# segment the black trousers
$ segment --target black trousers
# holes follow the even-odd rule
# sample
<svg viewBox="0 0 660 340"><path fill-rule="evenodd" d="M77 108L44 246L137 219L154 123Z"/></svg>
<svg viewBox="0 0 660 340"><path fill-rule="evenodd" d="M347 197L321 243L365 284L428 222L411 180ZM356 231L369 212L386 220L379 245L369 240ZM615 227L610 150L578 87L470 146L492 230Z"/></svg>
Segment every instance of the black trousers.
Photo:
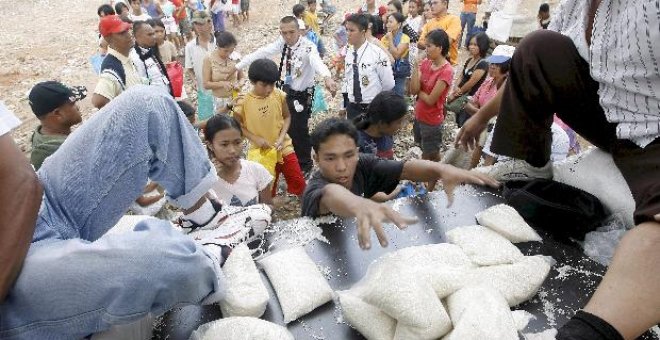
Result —
<svg viewBox="0 0 660 340"><path fill-rule="evenodd" d="M286 86L282 89L287 93L287 103L291 117L291 122L288 133L292 140L293 145L300 167L303 172L307 172L311 170L313 166L313 162L311 156L311 144L309 130L309 120L311 116L312 101L313 95L313 88L302 92L294 91ZM300 109L302 106L302 110L298 112L296 106Z"/></svg>
<svg viewBox="0 0 660 340"><path fill-rule="evenodd" d="M522 40L512 58L509 76L505 88L491 148L495 153L525 160L533 166L540 167L549 162L552 142L551 126L554 112L575 131L594 145L612 154L613 159L629 186L636 203L635 222L653 221L655 214L660 213L660 137L642 149L631 141L618 139L616 135L616 125L607 121L603 110L599 103L598 83L591 78L588 63L579 55L576 47L570 38L549 30L539 30L528 35Z"/></svg>

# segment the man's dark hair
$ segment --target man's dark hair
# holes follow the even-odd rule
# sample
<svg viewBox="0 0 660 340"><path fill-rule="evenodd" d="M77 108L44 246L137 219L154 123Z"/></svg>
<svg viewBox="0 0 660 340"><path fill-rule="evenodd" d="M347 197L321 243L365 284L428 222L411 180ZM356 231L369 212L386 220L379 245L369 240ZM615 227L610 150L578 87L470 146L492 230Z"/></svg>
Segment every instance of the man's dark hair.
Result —
<svg viewBox="0 0 660 340"><path fill-rule="evenodd" d="M177 101L177 103L179 107L182 111L187 118L196 114L196 110L195 109L192 105L185 101Z"/></svg>
<svg viewBox="0 0 660 340"><path fill-rule="evenodd" d="M316 4L318 2L315 0L308 0L306 1L308 5L312 4Z"/></svg>
<svg viewBox="0 0 660 340"><path fill-rule="evenodd" d="M122 10L126 10L130 11L130 8L126 4L122 2L119 2L115 4L115 8L114 10L118 16L119 15L124 11Z"/></svg>
<svg viewBox="0 0 660 340"><path fill-rule="evenodd" d="M550 8L548 4L546 3L544 3L540 5L539 9L539 13L548 13L550 12Z"/></svg>
<svg viewBox="0 0 660 340"><path fill-rule="evenodd" d="M104 4L100 6L99 6L97 10L97 14L100 18L101 14L106 15L115 15L116 13L114 9L108 4Z"/></svg>
<svg viewBox="0 0 660 340"><path fill-rule="evenodd" d="M392 0L388 2L388 5L393 5L397 11L397 13L403 13L403 7L401 1L397 0Z"/></svg>
<svg viewBox="0 0 660 340"><path fill-rule="evenodd" d="M273 84L279 80L280 80L280 75L278 67L275 62L269 59L263 58L265 59L259 59L253 62L250 66L248 70L248 77L251 82L255 83L260 81L269 84Z"/></svg>
<svg viewBox="0 0 660 340"><path fill-rule="evenodd" d="M153 18L148 21L150 25L154 28L156 27L160 27L164 29L165 29L164 23L163 23L161 19L156 18L156 19Z"/></svg>
<svg viewBox="0 0 660 340"><path fill-rule="evenodd" d="M225 114L218 114L213 116L207 121L206 126L204 133L205 140L209 143L213 143L213 138L216 133L223 130L230 129L234 129L238 130L242 138L243 134L240 125L236 119Z"/></svg>
<svg viewBox="0 0 660 340"><path fill-rule="evenodd" d="M305 10L305 9L304 5L300 4L295 4L292 9L293 14L295 17L299 17Z"/></svg>
<svg viewBox="0 0 660 340"><path fill-rule="evenodd" d="M439 47L442 49L442 55L446 58L449 52L449 38L447 34L444 30L440 29L435 29L426 35L427 42Z"/></svg>
<svg viewBox="0 0 660 340"><path fill-rule="evenodd" d="M227 31L216 31L214 34L216 42L216 46L220 48L224 48L237 45L237 41L233 34L231 32Z"/></svg>
<svg viewBox="0 0 660 340"><path fill-rule="evenodd" d="M358 144L358 133L356 127L349 120L333 117L322 121L316 126L310 136L310 141L315 152L319 152L321 144L328 140L331 136L338 135L345 135L354 140L356 147Z"/></svg>
<svg viewBox="0 0 660 340"><path fill-rule="evenodd" d="M357 26L358 27L360 31L366 31L368 28L369 22L369 18L364 14L352 14L346 19L346 23L350 22Z"/></svg>
<svg viewBox="0 0 660 340"><path fill-rule="evenodd" d="M288 16L286 16L281 19L280 22L282 24L296 23L297 26L298 19L294 16L290 15Z"/></svg>
<svg viewBox="0 0 660 340"><path fill-rule="evenodd" d="M133 36L136 36L137 32L144 26L146 25L151 27L151 24L147 21L134 21L133 24L132 28Z"/></svg>
<svg viewBox="0 0 660 340"><path fill-rule="evenodd" d="M365 130L372 124L382 123L389 124L404 117L408 111L408 105L405 99L401 96L392 91L384 91L376 95L369 105L367 109L366 113L360 115L354 119L354 124L358 130Z"/></svg>
<svg viewBox="0 0 660 340"><path fill-rule="evenodd" d="M486 33L482 32L479 32L470 39L474 38L477 46L479 49L479 55L480 53L481 58L485 58L490 47L490 43L489 38Z"/></svg>

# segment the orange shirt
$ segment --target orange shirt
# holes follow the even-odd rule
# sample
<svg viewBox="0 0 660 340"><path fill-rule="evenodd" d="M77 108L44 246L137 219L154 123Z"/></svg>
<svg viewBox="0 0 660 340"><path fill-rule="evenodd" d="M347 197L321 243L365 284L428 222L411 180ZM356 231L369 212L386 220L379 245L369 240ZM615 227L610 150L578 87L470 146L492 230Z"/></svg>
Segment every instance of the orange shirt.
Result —
<svg viewBox="0 0 660 340"><path fill-rule="evenodd" d="M420 37L420 41L425 43L426 34L436 29L441 29L445 31L450 38L449 59L452 65L456 65L458 60L458 40L461 33L461 25L460 18L455 15L447 14L440 18L433 18L424 25Z"/></svg>
<svg viewBox="0 0 660 340"><path fill-rule="evenodd" d="M463 0L464 3L462 12L477 13L477 10L478 0Z"/></svg>

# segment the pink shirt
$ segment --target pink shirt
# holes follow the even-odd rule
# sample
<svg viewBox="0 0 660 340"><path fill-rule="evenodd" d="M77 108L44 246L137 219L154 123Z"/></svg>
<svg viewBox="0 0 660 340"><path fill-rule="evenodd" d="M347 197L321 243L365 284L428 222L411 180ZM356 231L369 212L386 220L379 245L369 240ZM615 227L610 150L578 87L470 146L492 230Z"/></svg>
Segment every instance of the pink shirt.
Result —
<svg viewBox="0 0 660 340"><path fill-rule="evenodd" d="M494 80L495 79L491 77L487 77L475 93L472 99L477 103L479 108L483 107L486 103L490 101L496 94L498 89Z"/></svg>

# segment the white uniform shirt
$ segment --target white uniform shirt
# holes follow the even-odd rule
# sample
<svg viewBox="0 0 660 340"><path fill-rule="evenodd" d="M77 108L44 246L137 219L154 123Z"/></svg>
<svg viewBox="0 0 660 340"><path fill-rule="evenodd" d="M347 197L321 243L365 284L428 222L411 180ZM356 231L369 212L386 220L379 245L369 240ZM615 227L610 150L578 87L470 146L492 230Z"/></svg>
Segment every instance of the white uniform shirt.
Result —
<svg viewBox="0 0 660 340"><path fill-rule="evenodd" d="M135 65L139 75L143 79L143 83L156 86L166 92L164 93L170 94L169 89L169 80L162 72L157 62L154 57L148 58L143 62L135 49L131 49L129 56Z"/></svg>
<svg viewBox="0 0 660 340"><path fill-rule="evenodd" d="M566 0L561 3L552 19L549 28L570 38L575 44L580 55L589 63L591 76L599 83L600 104L604 110L607 121L617 124L617 138L630 140L643 148L660 136L660 16L657 10L659 1L637 0L602 0L594 19L591 46L587 45L585 34L591 1L579 0Z"/></svg>
<svg viewBox="0 0 660 340"><path fill-rule="evenodd" d="M214 40L209 41L206 47L199 45L198 38L187 43L185 50L185 69L193 69L197 82L197 89L202 91L203 87L203 62L208 53L216 49L216 44Z"/></svg>
<svg viewBox="0 0 660 340"><path fill-rule="evenodd" d="M357 59L359 78L361 87L362 103L370 103L376 95L383 91L388 91L393 89L395 84L394 79L393 72L389 57L381 48L369 42L366 41L357 51ZM353 65L354 63L353 46L349 46L346 53L345 62L345 76L343 81L342 92L348 94L350 103L355 103L353 84Z"/></svg>
<svg viewBox="0 0 660 340"><path fill-rule="evenodd" d="M305 37L301 36L296 44L291 47L291 81L289 84L292 90L297 91L302 91L314 86L315 75L318 74L323 77L330 77L331 74L328 68L323 62L319 55L315 44ZM280 36L276 41L259 49L243 58L236 66L237 69L241 69L249 65L257 59L268 58L274 55L281 56L284 48L285 43L284 38ZM287 60L283 58L282 72L285 73Z"/></svg>
<svg viewBox="0 0 660 340"><path fill-rule="evenodd" d="M4 103L0 101L0 136L4 135L20 124L20 120L6 107Z"/></svg>

